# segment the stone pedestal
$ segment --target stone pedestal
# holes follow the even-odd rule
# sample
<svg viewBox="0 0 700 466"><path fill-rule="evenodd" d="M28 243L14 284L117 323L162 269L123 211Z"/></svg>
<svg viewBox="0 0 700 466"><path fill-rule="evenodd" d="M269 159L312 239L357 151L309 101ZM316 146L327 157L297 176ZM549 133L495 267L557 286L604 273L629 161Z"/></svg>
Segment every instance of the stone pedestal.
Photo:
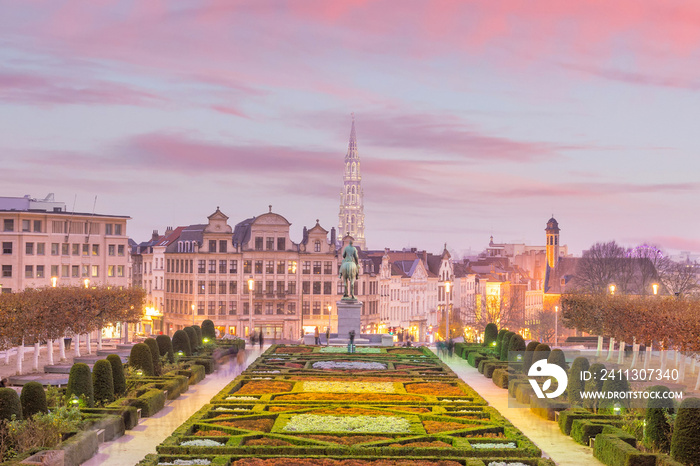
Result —
<svg viewBox="0 0 700 466"><path fill-rule="evenodd" d="M338 318L338 338L343 339L349 338L348 334L351 330L355 331L356 338L360 338L361 326L361 311L363 303L357 300L341 300L336 302Z"/></svg>

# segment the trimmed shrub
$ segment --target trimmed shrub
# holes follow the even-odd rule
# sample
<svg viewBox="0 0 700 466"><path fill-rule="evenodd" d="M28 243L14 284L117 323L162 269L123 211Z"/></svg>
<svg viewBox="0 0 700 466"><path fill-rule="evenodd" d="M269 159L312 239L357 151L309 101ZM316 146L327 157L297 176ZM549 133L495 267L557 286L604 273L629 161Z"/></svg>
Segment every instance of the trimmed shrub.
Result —
<svg viewBox="0 0 700 466"><path fill-rule="evenodd" d="M616 435L603 433L596 436L594 448L594 456L606 465L623 465L646 466L655 466L656 462L656 456L652 454L646 454L641 452L627 443Z"/></svg>
<svg viewBox="0 0 700 466"><path fill-rule="evenodd" d="M17 393L14 389L7 387L2 387L0 390L0 420L11 420L13 414L18 419L22 419L22 408L19 395Z"/></svg>
<svg viewBox="0 0 700 466"><path fill-rule="evenodd" d="M201 328L199 325L193 325L192 327L195 331L197 344L196 345L197 347L201 347L203 343L202 339L203 339Z"/></svg>
<svg viewBox="0 0 700 466"><path fill-rule="evenodd" d="M143 370L143 375L150 376L154 376L154 372L151 349L144 343L138 343L132 347L128 363L130 367L134 368L136 370Z"/></svg>
<svg viewBox="0 0 700 466"><path fill-rule="evenodd" d="M167 335L157 335L156 340L158 347L160 356L164 356L167 355L168 361L173 364L174 360L174 354L172 342L171 338Z"/></svg>
<svg viewBox="0 0 700 466"><path fill-rule="evenodd" d="M495 385L501 388L508 388L509 378L509 374L506 368L496 368L493 372L492 376L492 380Z"/></svg>
<svg viewBox="0 0 700 466"><path fill-rule="evenodd" d="M126 389L126 383L122 361L120 356L116 354L109 354L106 359L110 363L112 370L112 378L113 382L114 394L118 397L125 393Z"/></svg>
<svg viewBox="0 0 700 466"><path fill-rule="evenodd" d="M604 392L627 392L631 389L624 373L615 371L614 375L610 376L613 373L608 373L609 376L604 380L601 390ZM630 405L629 399L625 398L620 400L610 399L601 399L598 409L598 412L605 414L620 414L628 410ZM619 408L618 412L614 412L616 408Z"/></svg>
<svg viewBox="0 0 700 466"><path fill-rule="evenodd" d="M680 405L674 426L671 444L671 457L675 460L690 466L700 466L700 398L694 398L685 398Z"/></svg>
<svg viewBox="0 0 700 466"><path fill-rule="evenodd" d="M668 416L674 412L674 404L672 399L659 397L657 398L649 398L645 415L645 419L644 442L647 447L656 451L668 453L670 449L671 425L668 421ZM670 392L668 387L660 385L649 387L648 391L660 394Z"/></svg>
<svg viewBox="0 0 700 466"><path fill-rule="evenodd" d="M190 347L192 352L195 352L196 350L199 346L197 336L197 334L194 328L190 326L191 327L185 327L184 330L186 333L188 337L190 343Z"/></svg>
<svg viewBox="0 0 700 466"><path fill-rule="evenodd" d="M517 353L522 357L521 353L525 351L526 347L524 340L519 334L514 334L511 338L508 349L509 355L507 359L516 361L518 356L511 353Z"/></svg>
<svg viewBox="0 0 700 466"><path fill-rule="evenodd" d="M150 348L153 364L154 376L160 376L162 372L161 369L160 357L160 353L157 342L154 338L148 338L143 342Z"/></svg>
<svg viewBox="0 0 700 466"><path fill-rule="evenodd" d="M536 348L540 343L536 341L531 341L527 344L523 358L523 371L526 375L532 363L533 356Z"/></svg>
<svg viewBox="0 0 700 466"><path fill-rule="evenodd" d="M582 380L581 376L582 372L588 371L590 366L588 359L585 357L577 357L572 363L568 376L567 397L568 401L573 404L581 404L582 402L581 391L583 391L585 387L585 380Z"/></svg>
<svg viewBox="0 0 700 466"><path fill-rule="evenodd" d="M536 362L543 359L547 360L549 356L550 352L550 347L545 344L538 344L533 352L533 354L530 366Z"/></svg>
<svg viewBox="0 0 700 466"><path fill-rule="evenodd" d="M602 378L605 368L604 364L596 363L589 366L589 371L591 374L590 380L586 381L584 387L586 392L599 392L602 390L603 382ZM595 398L584 399L583 402L584 406L590 409L594 412L597 412L598 407L600 400Z"/></svg>
<svg viewBox="0 0 700 466"><path fill-rule="evenodd" d="M502 329L497 333L496 344L495 349L496 355L500 355L501 350L501 346L503 338L508 331L507 329Z"/></svg>
<svg viewBox="0 0 700 466"><path fill-rule="evenodd" d="M187 356L192 356L192 351L188 334L185 330L178 330L174 333L172 341L173 350L176 354L181 351Z"/></svg>
<svg viewBox="0 0 700 466"><path fill-rule="evenodd" d="M566 371L569 370L565 358L564 352L560 349L555 349L550 352L546 362L557 365Z"/></svg>
<svg viewBox="0 0 700 466"><path fill-rule="evenodd" d="M68 382L66 390L66 396L70 398L74 395L79 398L83 395L89 408L94 406L93 388L92 377L89 366L84 363L75 363L71 368Z"/></svg>
<svg viewBox="0 0 700 466"><path fill-rule="evenodd" d="M483 346L492 347L498 336L498 329L495 323L490 323L486 325L484 332L484 339Z"/></svg>
<svg viewBox="0 0 700 466"><path fill-rule="evenodd" d="M29 418L36 413L47 413L48 411L46 395L44 388L39 382L32 381L23 385L20 398L22 413L25 418Z"/></svg>
<svg viewBox="0 0 700 466"><path fill-rule="evenodd" d="M94 398L98 403L109 403L114 401L114 386L112 364L106 358L95 362L93 368L92 375Z"/></svg>
<svg viewBox="0 0 700 466"><path fill-rule="evenodd" d="M508 352L510 341L514 334L516 333L508 331L510 332L505 333L501 342L501 349L499 355L499 359L502 361L507 361L508 357Z"/></svg>
<svg viewBox="0 0 700 466"><path fill-rule="evenodd" d="M202 338L208 338L213 341L216 337L216 332L214 324L212 320L207 319L203 321L201 326Z"/></svg>

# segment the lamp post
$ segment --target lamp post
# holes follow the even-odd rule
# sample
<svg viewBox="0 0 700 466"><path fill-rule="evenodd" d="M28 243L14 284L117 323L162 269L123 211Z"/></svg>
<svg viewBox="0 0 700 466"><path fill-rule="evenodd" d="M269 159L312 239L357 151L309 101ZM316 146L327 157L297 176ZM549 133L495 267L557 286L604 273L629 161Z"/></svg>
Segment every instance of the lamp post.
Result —
<svg viewBox="0 0 700 466"><path fill-rule="evenodd" d="M659 285L658 283L653 283L652 285L653 295L658 295Z"/></svg>
<svg viewBox="0 0 700 466"><path fill-rule="evenodd" d="M90 280L87 278L85 278L84 281L84 286L86 289L89 288Z"/></svg>
<svg viewBox="0 0 700 466"><path fill-rule="evenodd" d="M195 323L195 303L191 304L192 323L193 327Z"/></svg>
<svg viewBox="0 0 700 466"><path fill-rule="evenodd" d="M331 323L331 318L332 306L329 302L327 306L329 318L328 323L328 327L330 333Z"/></svg>
<svg viewBox="0 0 700 466"><path fill-rule="evenodd" d="M300 329L301 339L302 339L301 344L304 344L304 324L303 303L303 294L304 296L303 282L301 287L300 294L300 315L301 317L300 322L301 331Z"/></svg>
<svg viewBox="0 0 700 466"><path fill-rule="evenodd" d="M614 295L616 290L616 285L614 284L610 284L609 286L609 290L611 295Z"/></svg>
<svg viewBox="0 0 700 466"><path fill-rule="evenodd" d="M54 276L52 276L51 279L52 287L57 287L57 283L58 277Z"/></svg>
<svg viewBox="0 0 700 466"><path fill-rule="evenodd" d="M251 275L248 280L249 302L249 336L253 335L252 334L253 324L253 320L252 316L253 312L253 299L254 279L252 275Z"/></svg>
<svg viewBox="0 0 700 466"><path fill-rule="evenodd" d="M449 338L449 295L451 286L451 282L446 280L445 285L445 303L446 301L445 310L445 316L446 326L445 341L447 342Z"/></svg>
<svg viewBox="0 0 700 466"><path fill-rule="evenodd" d="M555 306L555 334L554 343L555 347L557 345L558 337L558 306Z"/></svg>

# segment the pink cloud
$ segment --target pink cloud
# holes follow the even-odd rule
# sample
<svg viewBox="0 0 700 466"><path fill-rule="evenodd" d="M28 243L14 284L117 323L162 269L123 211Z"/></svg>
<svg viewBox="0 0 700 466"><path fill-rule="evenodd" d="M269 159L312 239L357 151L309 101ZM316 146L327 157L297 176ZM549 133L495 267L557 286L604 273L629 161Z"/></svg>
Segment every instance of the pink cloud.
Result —
<svg viewBox="0 0 700 466"><path fill-rule="evenodd" d="M650 74L645 74L613 69L607 69L584 66L572 65L561 65L565 68L609 80L638 85L665 87L690 90L695 91L700 89L700 81L681 77L663 76L657 76Z"/></svg>
<svg viewBox="0 0 700 466"><path fill-rule="evenodd" d="M666 248L674 250L691 251L700 251L700 240L693 238L674 236L656 236L652 238L653 243L662 244Z"/></svg>

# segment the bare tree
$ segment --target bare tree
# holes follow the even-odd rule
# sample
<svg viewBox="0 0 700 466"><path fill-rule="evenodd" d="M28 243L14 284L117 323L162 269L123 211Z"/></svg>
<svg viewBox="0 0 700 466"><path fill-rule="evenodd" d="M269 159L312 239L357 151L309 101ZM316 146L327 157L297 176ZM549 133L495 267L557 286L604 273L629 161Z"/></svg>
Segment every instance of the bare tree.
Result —
<svg viewBox="0 0 700 466"><path fill-rule="evenodd" d="M554 312L550 310L547 311L543 310L537 313L536 318L530 329L533 339L543 342L550 342L554 340L555 328L555 321L556 317Z"/></svg>
<svg viewBox="0 0 700 466"><path fill-rule="evenodd" d="M660 249L655 246L646 244L643 244L638 246L630 251L630 258L633 260L636 294L646 295L652 292L652 283L658 283L660 280L660 273L668 268L671 263L670 259L664 255Z"/></svg>
<svg viewBox="0 0 700 466"><path fill-rule="evenodd" d="M693 262L679 263L670 261L664 265L660 273L660 278L662 283L668 292L679 297L696 292L700 290L700 286L698 282L698 276L700 273L700 264Z"/></svg>
<svg viewBox="0 0 700 466"><path fill-rule="evenodd" d="M588 292L605 293L610 284L615 284L618 289L623 292L627 290L633 275L633 270L628 256L629 250L619 245L614 241L604 243L596 243L588 250L583 252L582 257L578 264L575 272L577 287Z"/></svg>

